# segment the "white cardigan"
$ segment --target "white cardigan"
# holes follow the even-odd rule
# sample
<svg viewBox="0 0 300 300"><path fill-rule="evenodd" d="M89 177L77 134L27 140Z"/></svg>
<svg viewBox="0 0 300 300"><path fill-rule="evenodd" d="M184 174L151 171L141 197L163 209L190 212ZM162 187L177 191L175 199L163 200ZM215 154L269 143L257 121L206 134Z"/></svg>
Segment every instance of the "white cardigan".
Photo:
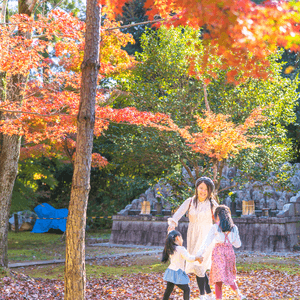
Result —
<svg viewBox="0 0 300 300"><path fill-rule="evenodd" d="M211 228L206 238L202 244L196 255L197 256L204 256L205 254L206 249L213 243L215 244L220 243L224 243L225 241L225 233L219 231L219 226L218 224L214 224ZM236 248L238 248L241 246L241 242L239 234L238 228L235 224L232 230L228 235L228 239L231 244Z"/></svg>
<svg viewBox="0 0 300 300"><path fill-rule="evenodd" d="M195 257L194 255L190 255L186 249L182 246L176 246L176 249L172 255L170 255L170 264L168 268L172 270L177 271L178 269L185 270L185 260L189 262L193 262L195 261Z"/></svg>

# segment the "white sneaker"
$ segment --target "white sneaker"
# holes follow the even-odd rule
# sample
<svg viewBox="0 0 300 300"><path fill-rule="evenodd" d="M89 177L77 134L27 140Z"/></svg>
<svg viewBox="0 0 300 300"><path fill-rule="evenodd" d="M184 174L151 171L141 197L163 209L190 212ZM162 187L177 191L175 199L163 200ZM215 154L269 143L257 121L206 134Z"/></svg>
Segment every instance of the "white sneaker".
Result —
<svg viewBox="0 0 300 300"><path fill-rule="evenodd" d="M216 300L216 299L213 293L211 292L210 294L206 294L206 300Z"/></svg>
<svg viewBox="0 0 300 300"><path fill-rule="evenodd" d="M207 300L207 299L205 295L201 295L199 299L200 300Z"/></svg>
<svg viewBox="0 0 300 300"><path fill-rule="evenodd" d="M246 296L242 295L244 294L239 293L239 296L241 300L247 300Z"/></svg>

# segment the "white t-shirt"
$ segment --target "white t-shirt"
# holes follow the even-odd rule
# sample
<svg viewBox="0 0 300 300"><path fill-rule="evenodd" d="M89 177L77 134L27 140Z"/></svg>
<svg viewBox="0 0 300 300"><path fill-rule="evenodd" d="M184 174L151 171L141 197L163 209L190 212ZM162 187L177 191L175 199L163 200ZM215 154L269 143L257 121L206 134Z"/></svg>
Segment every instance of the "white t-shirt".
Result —
<svg viewBox="0 0 300 300"><path fill-rule="evenodd" d="M182 246L176 246L176 249L172 255L170 255L170 264L168 268L172 270L177 271L178 269L185 270L185 260L189 262L193 262L195 261L195 257L194 255L190 255L186 249Z"/></svg>

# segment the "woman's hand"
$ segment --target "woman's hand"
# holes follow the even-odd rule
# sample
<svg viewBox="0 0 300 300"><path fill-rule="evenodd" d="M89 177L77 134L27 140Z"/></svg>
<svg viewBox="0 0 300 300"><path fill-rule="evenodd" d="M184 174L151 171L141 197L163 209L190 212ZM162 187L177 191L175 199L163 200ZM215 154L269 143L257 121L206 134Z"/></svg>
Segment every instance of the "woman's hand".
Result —
<svg viewBox="0 0 300 300"><path fill-rule="evenodd" d="M174 230L175 230L175 226L173 225L169 225L168 228L168 233Z"/></svg>
<svg viewBox="0 0 300 300"><path fill-rule="evenodd" d="M199 256L198 256L194 259L197 261L201 264L203 261L203 257Z"/></svg>

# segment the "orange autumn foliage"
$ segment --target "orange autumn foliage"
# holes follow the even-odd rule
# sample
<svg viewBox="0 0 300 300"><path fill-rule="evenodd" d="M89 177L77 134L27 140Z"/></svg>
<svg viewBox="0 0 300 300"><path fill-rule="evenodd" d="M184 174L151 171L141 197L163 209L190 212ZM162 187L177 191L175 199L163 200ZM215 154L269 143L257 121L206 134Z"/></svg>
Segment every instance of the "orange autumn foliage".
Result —
<svg viewBox="0 0 300 300"><path fill-rule="evenodd" d="M196 29L203 28L203 38L206 42L212 55L220 56L223 69L231 68L227 75L228 82L236 83L248 77L255 78L266 78L268 75L266 69L269 65L267 57L279 47L283 47L292 51L298 51L300 43L299 23L300 19L300 4L292 1L266 1L260 4L256 4L250 0L198 0L194 1L186 0L147 0L145 4L145 8L150 20L163 19L154 26L159 26L162 24L169 26L187 25ZM126 1L122 0L98 0L109 17L113 18L122 11L122 7ZM202 76L210 68L207 61L204 58L202 69ZM243 78L236 79L239 71L243 71Z"/></svg>
<svg viewBox="0 0 300 300"><path fill-rule="evenodd" d="M16 15L11 18L11 24L7 26L1 26L0 37L0 72L5 72L7 82L11 81L14 74L30 75L30 81L22 88L23 98L22 105L9 99L1 99L0 108L3 117L0 121L0 132L10 135L14 134L23 136L27 149L22 157L26 157L31 150L33 155L65 155L72 162L75 146L75 141L72 146L69 141L76 137L80 92L80 68L83 57L85 24L77 18L69 14L55 10L47 17L39 16L34 20L28 16ZM118 23L106 21L102 30L101 51L100 56L101 66L98 78L99 82L107 76L132 66L134 60L121 48L129 42L134 42L130 34L123 34L120 30L105 31L106 28L118 26ZM166 118L164 114L155 114L138 111L134 108L115 110L105 104L107 95L102 90L98 88L95 111L95 126L94 133L98 136L102 134L103 130L107 129L110 121L117 122L125 122L145 126ZM107 163L106 159L97 154L93 154L93 167L97 166L102 167ZM20 32L27 33L34 33L38 37L33 39L27 34L20 36L14 34L16 29ZM54 57L45 58L42 54L51 52ZM38 147L33 145L42 143L46 145ZM12 91L6 91L9 95Z"/></svg>
<svg viewBox="0 0 300 300"><path fill-rule="evenodd" d="M251 140L254 136L249 133L249 129L253 128L265 119L261 109L255 109L244 122L243 124L237 125L227 119L231 116L220 114L216 114L209 111L204 111L204 117L195 116L199 128L199 132L193 133L189 132L189 127L179 128L172 120L168 120L168 127L172 130L178 132L180 135L191 148L195 152L209 157L213 161L222 161L234 156L243 149L255 148L259 145ZM256 138L264 138L260 136L256 136Z"/></svg>
<svg viewBox="0 0 300 300"><path fill-rule="evenodd" d="M211 43L213 54L220 56L224 66L233 68L228 75L228 80L234 82L238 70L242 70L244 77L265 78L268 76L266 68L269 64L267 56L276 50L278 46L297 51L299 50L299 5L286 1L266 1L259 5L249 0L224 0L220 1L202 0L193 1L185 0L147 0L145 7L148 9L148 14L151 19L158 15L164 18L168 19L167 25L187 25L197 29L204 28L203 38ZM170 20L170 13L174 16Z"/></svg>

